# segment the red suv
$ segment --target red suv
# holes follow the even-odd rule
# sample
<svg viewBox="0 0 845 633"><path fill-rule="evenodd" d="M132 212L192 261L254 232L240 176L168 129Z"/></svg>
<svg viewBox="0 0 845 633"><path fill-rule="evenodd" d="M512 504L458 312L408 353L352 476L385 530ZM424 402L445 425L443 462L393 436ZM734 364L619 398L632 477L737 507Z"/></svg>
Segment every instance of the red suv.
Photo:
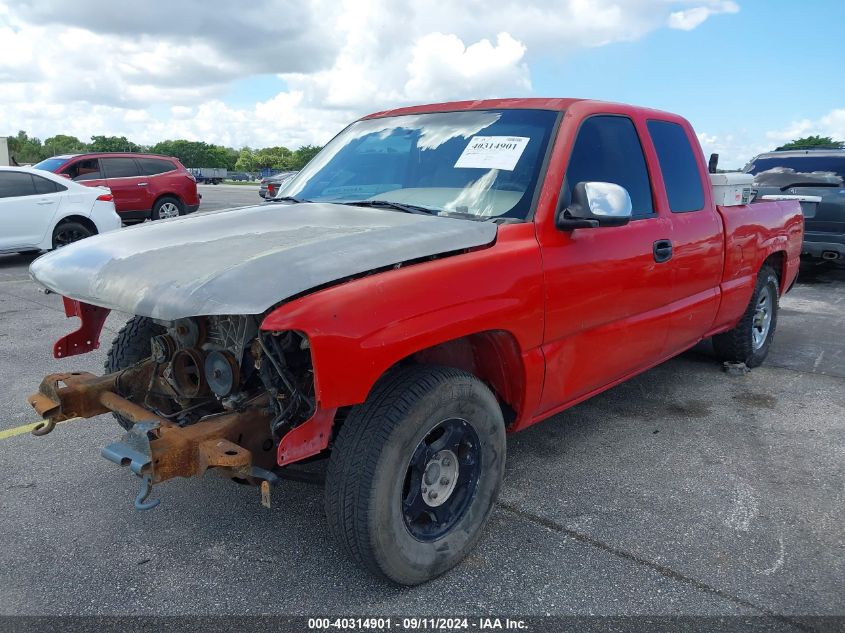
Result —
<svg viewBox="0 0 845 633"><path fill-rule="evenodd" d="M196 211L199 207L201 197L198 193L195 179L176 158L158 155L127 153L88 153L53 157L36 164L35 168L56 173L88 186L105 186L111 189L116 209L124 223L140 222L150 218L154 220L173 217Z"/></svg>

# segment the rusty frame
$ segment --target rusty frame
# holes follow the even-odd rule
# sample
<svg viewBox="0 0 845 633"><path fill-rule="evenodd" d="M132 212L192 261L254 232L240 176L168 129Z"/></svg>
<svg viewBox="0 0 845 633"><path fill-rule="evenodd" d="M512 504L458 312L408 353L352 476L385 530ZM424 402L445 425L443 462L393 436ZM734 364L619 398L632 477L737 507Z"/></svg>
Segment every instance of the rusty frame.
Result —
<svg viewBox="0 0 845 633"><path fill-rule="evenodd" d="M77 417L88 418L111 412L117 413L136 423L152 423L148 432L150 459L139 475L149 475L152 482L157 483L171 478L201 476L210 468L229 469L231 475L250 480L253 467L273 469L275 460L270 424L273 412L267 397L258 398L240 411L210 415L191 425L183 427L121 396L117 391L127 389L134 393L151 382L155 367L152 362L146 362L123 371L101 376L85 372L62 373L52 374L44 378L37 393L29 397L28 402L46 421L32 433L39 435L49 433L58 422Z"/></svg>

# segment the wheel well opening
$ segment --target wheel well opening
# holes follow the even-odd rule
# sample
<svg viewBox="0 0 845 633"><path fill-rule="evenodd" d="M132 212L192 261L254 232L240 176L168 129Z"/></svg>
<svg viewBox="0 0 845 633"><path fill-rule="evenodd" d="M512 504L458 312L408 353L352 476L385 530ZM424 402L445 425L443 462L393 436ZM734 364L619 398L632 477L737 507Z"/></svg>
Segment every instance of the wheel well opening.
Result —
<svg viewBox="0 0 845 633"><path fill-rule="evenodd" d="M169 198L174 199L179 205L183 205L183 201L181 199L177 194L173 193L163 193L158 196L154 201L153 206L157 205L162 199Z"/></svg>
<svg viewBox="0 0 845 633"><path fill-rule="evenodd" d="M767 265L771 266L776 272L778 276L778 281L780 288L780 293L783 294L786 289L784 286L785 281L787 277L786 264L787 260L785 251L778 251L769 255L763 263L764 266Z"/></svg>
<svg viewBox="0 0 845 633"><path fill-rule="evenodd" d="M466 371L476 376L489 387L497 398L501 407L506 426L509 426L518 418L525 393L525 381L523 363L519 345L511 333L501 330L492 330L473 334L448 341L414 353L396 364L428 364L452 367Z"/></svg>
<svg viewBox="0 0 845 633"><path fill-rule="evenodd" d="M78 216L72 215L63 218L59 221L54 230L54 235L56 230L63 225L73 222L79 223L84 226L94 234L98 234L97 228L93 221L83 216Z"/></svg>

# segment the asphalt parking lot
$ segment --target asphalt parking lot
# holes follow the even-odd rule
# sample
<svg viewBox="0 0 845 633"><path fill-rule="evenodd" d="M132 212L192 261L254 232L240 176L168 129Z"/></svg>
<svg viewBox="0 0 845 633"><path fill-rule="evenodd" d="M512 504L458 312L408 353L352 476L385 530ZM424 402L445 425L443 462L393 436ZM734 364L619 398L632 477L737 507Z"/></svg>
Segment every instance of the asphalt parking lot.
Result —
<svg viewBox="0 0 845 633"><path fill-rule="evenodd" d="M260 204L264 200L258 195L259 183L254 183L241 185L225 184L216 185L198 184L198 191L202 196L200 212L206 212L248 205Z"/></svg>
<svg viewBox="0 0 845 633"><path fill-rule="evenodd" d="M3 432L37 420L25 400L47 373L75 370L101 372L109 340L128 316L111 313L103 336L104 348L84 356L55 361L50 353L53 341L76 326L63 315L60 297L42 294L27 278L30 256L0 256L0 509L0 612L4 614L326 614L349 615L559 614L766 615L785 630L802 626L802 616L845 614L845 335L845 269L807 270L782 304L777 335L767 364L742 377L726 375L703 346L509 439L507 474L501 497L479 547L452 572L421 587L406 590L377 581L351 564L329 538L322 512L321 488L288 481L275 491L272 510L261 508L258 491L215 478L171 481L155 489L162 505L147 513L132 509L139 479L100 457L100 448L120 434L111 417L64 423L45 438ZM203 186L203 210L259 202L252 187Z"/></svg>

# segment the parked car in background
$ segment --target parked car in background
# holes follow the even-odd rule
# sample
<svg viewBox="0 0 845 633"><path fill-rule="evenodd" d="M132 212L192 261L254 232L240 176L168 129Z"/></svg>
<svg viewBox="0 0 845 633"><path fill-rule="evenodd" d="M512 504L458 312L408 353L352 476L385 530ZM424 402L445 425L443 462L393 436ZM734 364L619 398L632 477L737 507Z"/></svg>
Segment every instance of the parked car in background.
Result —
<svg viewBox="0 0 845 633"><path fill-rule="evenodd" d="M149 154L115 153L89 153L51 157L33 166L37 169L56 173L75 182L92 187L107 186L114 196L115 207L123 222L130 223L174 217L196 211L201 205L195 179L176 158Z"/></svg>
<svg viewBox="0 0 845 633"><path fill-rule="evenodd" d="M228 179L233 181L242 182L246 182L254 180L254 178L251 174L244 172L232 172L228 174Z"/></svg>
<svg viewBox="0 0 845 633"><path fill-rule="evenodd" d="M51 173L16 167L0 167L0 253L50 250L90 236L120 228L121 221L115 210L112 193L106 187L86 187Z"/></svg>
<svg viewBox="0 0 845 633"><path fill-rule="evenodd" d="M191 168L188 170L194 177L198 183L217 185L222 183L228 176L228 170L225 168L213 167L199 167L197 168Z"/></svg>
<svg viewBox="0 0 845 633"><path fill-rule="evenodd" d="M288 172L284 172L263 178L260 182L259 194L261 197L266 199L275 197L276 195L283 185L287 184L298 172L296 171L290 171Z"/></svg>
<svg viewBox="0 0 845 633"><path fill-rule="evenodd" d="M753 175L758 198L771 200L796 199L801 203L805 226L802 254L805 258L821 260L845 260L845 149L808 149L770 152L754 157L743 171Z"/></svg>

